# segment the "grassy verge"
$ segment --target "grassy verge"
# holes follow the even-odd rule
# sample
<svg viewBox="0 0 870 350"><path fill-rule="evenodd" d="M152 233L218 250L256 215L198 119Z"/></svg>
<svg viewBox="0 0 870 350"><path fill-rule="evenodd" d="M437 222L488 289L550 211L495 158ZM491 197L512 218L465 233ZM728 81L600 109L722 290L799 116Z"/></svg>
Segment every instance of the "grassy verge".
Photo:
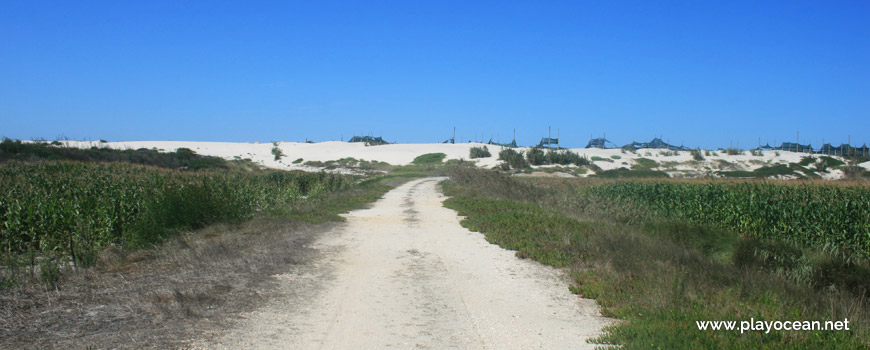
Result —
<svg viewBox="0 0 870 350"><path fill-rule="evenodd" d="M594 195L586 189L608 183L594 180L517 179L475 169L456 168L444 186L445 193L451 197L444 204L468 218L461 224L473 230L483 232L489 241L517 251L518 256L534 259L546 264L570 268L573 279L572 291L597 300L603 314L627 320L609 328L596 342L606 344L619 344L625 349L689 349L706 348L729 349L864 349L869 344L867 296L848 289L815 284L789 276L787 256L814 259L822 266L829 257L822 249L798 247L785 240L756 238L712 225L693 223L665 217L635 204ZM827 321L850 320L851 331L749 331L742 334L738 331L698 330L696 321L713 320L748 321L752 319L770 321Z"/></svg>

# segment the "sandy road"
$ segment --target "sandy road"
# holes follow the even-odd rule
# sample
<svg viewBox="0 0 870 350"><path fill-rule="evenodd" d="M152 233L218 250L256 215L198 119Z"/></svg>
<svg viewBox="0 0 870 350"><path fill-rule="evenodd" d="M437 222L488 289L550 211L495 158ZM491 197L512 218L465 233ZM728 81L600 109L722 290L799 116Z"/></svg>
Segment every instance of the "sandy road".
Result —
<svg viewBox="0 0 870 350"><path fill-rule="evenodd" d="M455 212L441 206L444 197L437 189L438 177L411 181L388 193L371 208L347 213L347 223L327 234L311 247L324 253L317 264L276 276L279 292L265 307L242 317L237 328L208 335L195 348L368 349L413 348L430 349L574 349L593 348L584 340L597 334L609 320L601 317L594 302L570 294L560 271L517 258L513 253L486 242L481 234L463 229Z"/></svg>

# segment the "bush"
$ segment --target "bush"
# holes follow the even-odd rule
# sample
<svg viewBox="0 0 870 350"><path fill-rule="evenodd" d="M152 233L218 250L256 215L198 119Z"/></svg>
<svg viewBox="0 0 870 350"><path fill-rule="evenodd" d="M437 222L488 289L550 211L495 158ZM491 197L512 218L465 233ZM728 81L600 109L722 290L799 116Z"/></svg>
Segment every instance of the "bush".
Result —
<svg viewBox="0 0 870 350"><path fill-rule="evenodd" d="M274 160L277 161L278 161L284 156L283 152L279 147L275 146L274 146L271 151L271 152L274 156Z"/></svg>
<svg viewBox="0 0 870 350"><path fill-rule="evenodd" d="M446 158L446 154L442 153L427 153L429 154L424 154L417 157L412 161L412 164L419 165L438 164L442 163L443 159Z"/></svg>
<svg viewBox="0 0 870 350"><path fill-rule="evenodd" d="M470 150L470 157L471 159L480 158L486 158L491 157L491 153L488 150L486 146L482 146L484 147L472 147Z"/></svg>
<svg viewBox="0 0 870 350"><path fill-rule="evenodd" d="M545 154L541 148L536 147L531 149L526 153L525 157L529 164L534 165L543 165L545 162Z"/></svg>
<svg viewBox="0 0 870 350"><path fill-rule="evenodd" d="M740 150L732 147L733 148L728 148L724 150L727 155L741 155L744 153Z"/></svg>
<svg viewBox="0 0 870 350"><path fill-rule="evenodd" d="M564 165L573 164L579 166L591 164L587 158L583 157L576 153L568 150L556 151L551 151L546 153L545 160L546 164L555 164Z"/></svg>
<svg viewBox="0 0 870 350"><path fill-rule="evenodd" d="M705 159L700 149L692 149L691 152L693 159L697 161L704 161Z"/></svg>
<svg viewBox="0 0 870 350"><path fill-rule="evenodd" d="M524 157L522 153L509 148L500 151L498 160L504 161L507 166L514 169L523 169L529 166Z"/></svg>

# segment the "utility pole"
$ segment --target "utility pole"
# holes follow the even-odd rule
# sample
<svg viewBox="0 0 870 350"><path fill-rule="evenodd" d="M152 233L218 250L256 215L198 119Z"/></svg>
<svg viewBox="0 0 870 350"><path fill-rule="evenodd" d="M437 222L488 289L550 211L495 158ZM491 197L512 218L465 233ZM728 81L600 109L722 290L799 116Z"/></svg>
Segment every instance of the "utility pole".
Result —
<svg viewBox="0 0 870 350"><path fill-rule="evenodd" d="M551 148L551 127L548 126L548 145L548 149Z"/></svg>
<svg viewBox="0 0 870 350"><path fill-rule="evenodd" d="M797 132L797 140L796 145L797 151L800 151L799 134L799 129Z"/></svg>
<svg viewBox="0 0 870 350"><path fill-rule="evenodd" d="M560 149L560 130L561 129L557 128L557 149Z"/></svg>

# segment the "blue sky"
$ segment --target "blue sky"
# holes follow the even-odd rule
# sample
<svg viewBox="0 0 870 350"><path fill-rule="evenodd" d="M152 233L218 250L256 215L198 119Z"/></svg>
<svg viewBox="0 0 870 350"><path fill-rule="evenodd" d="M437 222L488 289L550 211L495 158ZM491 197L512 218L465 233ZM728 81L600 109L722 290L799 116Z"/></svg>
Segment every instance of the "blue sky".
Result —
<svg viewBox="0 0 870 350"><path fill-rule="evenodd" d="M850 134L854 143L870 142L870 2L864 1L490 1L288 1L264 2L118 1L52 2L7 0L0 3L0 136L15 138L141 140L254 141L336 140L358 134L371 134L402 143L439 141L449 137L455 125L461 139L509 138L515 127L520 144L536 143L552 125L568 146L583 147L591 135L602 135L619 144L661 135L673 143L705 147L744 145L794 139L799 130L802 142L845 142Z"/></svg>

